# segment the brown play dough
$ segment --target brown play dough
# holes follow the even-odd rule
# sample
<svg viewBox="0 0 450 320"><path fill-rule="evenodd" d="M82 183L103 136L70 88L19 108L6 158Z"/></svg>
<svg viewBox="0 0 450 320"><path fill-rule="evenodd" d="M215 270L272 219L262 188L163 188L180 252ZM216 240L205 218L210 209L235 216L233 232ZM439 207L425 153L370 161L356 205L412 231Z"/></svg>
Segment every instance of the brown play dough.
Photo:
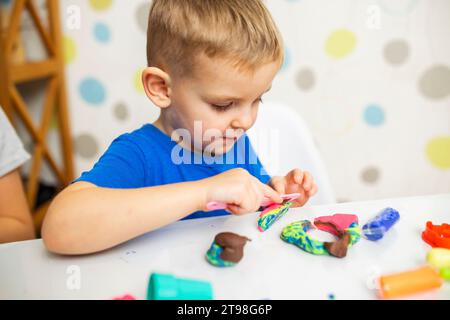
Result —
<svg viewBox="0 0 450 320"><path fill-rule="evenodd" d="M246 237L238 235L234 233L228 232L224 232L216 235L215 240L214 238L215 243L223 248L223 250L220 255L220 258L226 261L237 263L242 259L243 255L243 249L246 243L251 240Z"/></svg>
<svg viewBox="0 0 450 320"><path fill-rule="evenodd" d="M348 248L348 246L350 242L350 235L345 231L340 230L336 225L330 222L316 222L315 225L325 225L335 229L338 235L338 240L333 242L326 242L325 241L324 246L330 254L336 257L342 258L346 256Z"/></svg>

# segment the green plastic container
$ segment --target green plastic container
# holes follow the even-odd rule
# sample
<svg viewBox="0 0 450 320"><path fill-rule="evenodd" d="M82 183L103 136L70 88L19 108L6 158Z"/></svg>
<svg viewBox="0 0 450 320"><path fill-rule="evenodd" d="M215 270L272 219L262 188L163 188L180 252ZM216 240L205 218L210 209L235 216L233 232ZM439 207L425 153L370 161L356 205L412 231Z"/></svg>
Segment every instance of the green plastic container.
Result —
<svg viewBox="0 0 450 320"><path fill-rule="evenodd" d="M147 300L213 300L213 293L211 284L208 282L190 279L177 278L170 274L152 273L150 276L147 293Z"/></svg>

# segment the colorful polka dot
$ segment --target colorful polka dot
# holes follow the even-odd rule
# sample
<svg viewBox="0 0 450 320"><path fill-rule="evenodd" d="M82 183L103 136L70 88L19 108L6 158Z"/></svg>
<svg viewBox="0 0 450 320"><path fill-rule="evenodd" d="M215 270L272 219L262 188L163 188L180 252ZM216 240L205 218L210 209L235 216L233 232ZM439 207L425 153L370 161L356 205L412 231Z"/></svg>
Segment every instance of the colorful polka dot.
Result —
<svg viewBox="0 0 450 320"><path fill-rule="evenodd" d="M305 91L307 91L313 88L315 84L315 76L312 70L307 68L299 71L297 75L296 80L297 86L301 89Z"/></svg>
<svg viewBox="0 0 450 320"><path fill-rule="evenodd" d="M111 33L109 28L106 24L102 23L97 23L94 27L94 35L97 41L103 43L107 43L109 42L111 37Z"/></svg>
<svg viewBox="0 0 450 320"><path fill-rule="evenodd" d="M64 60L66 64L70 64L71 63L75 60L77 53L77 49L75 41L70 37L66 36L64 36L63 40Z"/></svg>
<svg viewBox="0 0 450 320"><path fill-rule="evenodd" d="M93 78L85 78L80 84L79 88L80 94L84 101L90 104L94 105L98 105L103 103L106 97L106 93L103 85L97 80Z"/></svg>
<svg viewBox="0 0 450 320"><path fill-rule="evenodd" d="M356 37L352 31L345 29L340 29L331 33L326 41L325 46L325 50L328 55L333 58L340 59L345 57L349 55L354 49L356 45Z"/></svg>
<svg viewBox="0 0 450 320"><path fill-rule="evenodd" d="M426 154L428 158L432 165L440 169L450 169L450 136L444 136L442 137L437 137L433 139L427 144L426 149Z"/></svg>
<svg viewBox="0 0 450 320"><path fill-rule="evenodd" d="M284 54L284 58L283 63L280 69L280 72L282 72L286 71L289 67L291 63L291 55L290 51L286 46Z"/></svg>
<svg viewBox="0 0 450 320"><path fill-rule="evenodd" d="M97 11L102 11L106 10L111 6L112 2L112 0L91 0L89 1L92 8Z"/></svg>
<svg viewBox="0 0 450 320"><path fill-rule="evenodd" d="M361 177L362 181L368 184L374 184L379 180L380 174L378 168L374 167L369 167L365 169L364 169L361 175Z"/></svg>
<svg viewBox="0 0 450 320"><path fill-rule="evenodd" d="M96 140L92 135L88 134L82 134L78 136L77 136L74 141L74 147L76 152L80 157L88 159L92 159L98 155L99 149L98 144Z"/></svg>
<svg viewBox="0 0 450 320"><path fill-rule="evenodd" d="M450 68L445 65L435 65L426 70L422 75L419 80L419 89L422 94L426 97L430 99L437 100L445 98L450 95Z"/></svg>
<svg viewBox="0 0 450 320"><path fill-rule="evenodd" d="M364 118L365 122L371 126L378 126L382 125L385 121L385 115L383 110L380 106L376 105L369 105L364 111Z"/></svg>
<svg viewBox="0 0 450 320"><path fill-rule="evenodd" d="M406 41L402 40L393 40L386 45L384 49L384 57L387 62L392 65L400 65L404 63L407 59L409 55L409 46Z"/></svg>
<svg viewBox="0 0 450 320"><path fill-rule="evenodd" d="M126 105L122 103L118 103L120 104L115 105L114 110L114 115L116 118L117 119L121 121L124 121L128 119L129 115L128 109Z"/></svg>

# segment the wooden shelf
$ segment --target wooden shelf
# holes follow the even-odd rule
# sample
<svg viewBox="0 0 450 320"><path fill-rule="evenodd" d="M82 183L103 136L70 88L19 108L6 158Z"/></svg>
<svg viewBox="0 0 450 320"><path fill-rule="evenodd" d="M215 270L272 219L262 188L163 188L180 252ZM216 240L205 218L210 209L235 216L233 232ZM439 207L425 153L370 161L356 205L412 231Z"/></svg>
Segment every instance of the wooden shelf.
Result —
<svg viewBox="0 0 450 320"><path fill-rule="evenodd" d="M47 78L58 74L59 66L57 59L50 59L40 62L24 63L20 65L15 65L11 66L11 80L16 84L34 80Z"/></svg>

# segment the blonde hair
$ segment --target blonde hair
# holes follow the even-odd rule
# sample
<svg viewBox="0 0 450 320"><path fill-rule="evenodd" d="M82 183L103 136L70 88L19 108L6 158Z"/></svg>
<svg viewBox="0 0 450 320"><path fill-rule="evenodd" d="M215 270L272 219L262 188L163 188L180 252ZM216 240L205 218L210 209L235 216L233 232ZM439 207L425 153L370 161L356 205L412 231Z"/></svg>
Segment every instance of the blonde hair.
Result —
<svg viewBox="0 0 450 320"><path fill-rule="evenodd" d="M284 58L284 53L282 37L269 12L261 0L153 0L149 16L147 39L147 55L148 65L166 69L179 75L192 75L196 56L202 53L211 58L218 57L227 59L240 70L252 72L259 67L267 63L278 62L281 68Z"/></svg>

